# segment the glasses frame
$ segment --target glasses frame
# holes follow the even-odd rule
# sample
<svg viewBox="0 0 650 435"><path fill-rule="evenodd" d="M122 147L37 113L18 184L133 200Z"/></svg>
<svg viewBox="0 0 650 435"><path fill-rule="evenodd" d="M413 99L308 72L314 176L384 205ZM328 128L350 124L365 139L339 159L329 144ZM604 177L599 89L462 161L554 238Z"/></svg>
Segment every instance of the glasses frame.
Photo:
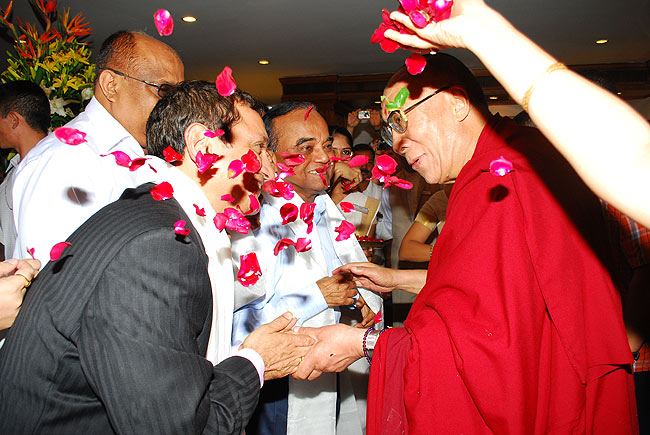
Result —
<svg viewBox="0 0 650 435"><path fill-rule="evenodd" d="M152 87L156 88L158 96L162 98L173 88L173 85L165 83L164 84L160 84L152 82L142 79L134 77L122 72L109 67L100 67L97 69L104 70L108 70L120 76L138 81Z"/></svg>
<svg viewBox="0 0 650 435"><path fill-rule="evenodd" d="M426 101L438 94L449 89L454 85L449 84L438 89L431 94L418 101L407 108L403 110L394 110L390 112L387 118L387 122L382 120L381 136L384 141L392 147L393 142L391 129L401 134L405 133L408 127L408 121L405 115ZM396 121L395 118L403 119L404 128L401 127L401 124Z"/></svg>

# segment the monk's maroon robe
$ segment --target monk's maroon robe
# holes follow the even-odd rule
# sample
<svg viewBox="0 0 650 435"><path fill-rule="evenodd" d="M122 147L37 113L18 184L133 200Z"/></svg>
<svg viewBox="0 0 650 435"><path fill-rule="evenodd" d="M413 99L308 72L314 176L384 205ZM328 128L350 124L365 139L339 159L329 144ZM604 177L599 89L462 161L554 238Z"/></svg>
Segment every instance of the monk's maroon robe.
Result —
<svg viewBox="0 0 650 435"><path fill-rule="evenodd" d="M510 119L492 117L478 141L475 153L459 174L450 198L445 227L435 246L424 288L416 299L403 328L395 328L384 333L378 342L371 369L368 405L368 434L395 434L498 433L519 434L566 433L635 433L636 425L633 383L627 367L632 361L624 330L619 295L608 272L612 254L597 200L566 162L536 130L517 126ZM502 156L512 162L515 170L502 177L489 173L490 162Z"/></svg>

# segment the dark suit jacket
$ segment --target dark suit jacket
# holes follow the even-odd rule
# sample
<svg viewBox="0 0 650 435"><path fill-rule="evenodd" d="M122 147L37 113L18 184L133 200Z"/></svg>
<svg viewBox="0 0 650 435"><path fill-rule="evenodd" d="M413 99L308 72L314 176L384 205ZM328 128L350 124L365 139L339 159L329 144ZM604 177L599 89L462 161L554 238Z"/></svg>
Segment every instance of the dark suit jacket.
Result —
<svg viewBox="0 0 650 435"><path fill-rule="evenodd" d="M79 434L111 433L156 434L225 433L241 434L257 402L260 385L256 368L246 359L233 356L214 366L204 358L211 324L212 301L207 266L208 260L198 234L176 200L156 201L150 196L150 184L125 191L121 199L103 208L67 239L72 245L65 250L61 259L46 265L30 288L18 317L0 353L0 434L32 433ZM173 230L173 223L184 218L192 232L186 237L177 236Z"/></svg>

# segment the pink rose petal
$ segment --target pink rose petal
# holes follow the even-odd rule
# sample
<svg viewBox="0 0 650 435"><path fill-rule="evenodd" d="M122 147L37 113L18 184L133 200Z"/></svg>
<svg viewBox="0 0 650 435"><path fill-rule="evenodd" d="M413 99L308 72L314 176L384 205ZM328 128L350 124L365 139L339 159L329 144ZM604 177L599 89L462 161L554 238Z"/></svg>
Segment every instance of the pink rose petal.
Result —
<svg viewBox="0 0 650 435"><path fill-rule="evenodd" d="M249 209L242 214L246 215L253 214L260 210L260 204L257 195L251 194L249 194Z"/></svg>
<svg viewBox="0 0 650 435"><path fill-rule="evenodd" d="M375 316L373 320L374 323L377 324L381 322L383 320L382 313L380 310Z"/></svg>
<svg viewBox="0 0 650 435"><path fill-rule="evenodd" d="M125 153L121 151L114 151L114 152L107 154L103 154L99 156L104 157L106 157L110 155L112 155L115 159L116 165L124 167L129 168L131 163L131 158Z"/></svg>
<svg viewBox="0 0 650 435"><path fill-rule="evenodd" d="M236 231L243 234L247 234L250 227L250 222L244 217L242 213L237 210L233 208L227 208L223 211L227 218L225 225L225 228Z"/></svg>
<svg viewBox="0 0 650 435"><path fill-rule="evenodd" d="M86 133L76 129L67 127L59 127L54 130L55 137L62 142L71 145L78 145L82 143L86 142Z"/></svg>
<svg viewBox="0 0 650 435"><path fill-rule="evenodd" d="M300 217L307 225L307 234L310 234L313 229L313 224L314 212L316 204L314 203L303 203L300 207Z"/></svg>
<svg viewBox="0 0 650 435"><path fill-rule="evenodd" d="M50 253L50 260L52 261L56 261L61 257L64 250L66 248L72 245L68 242L59 242L52 247Z"/></svg>
<svg viewBox="0 0 650 435"><path fill-rule="evenodd" d="M285 177L295 175L293 168L289 166L282 163L277 163L276 165L280 171L277 175L277 179L282 181Z"/></svg>
<svg viewBox="0 0 650 435"><path fill-rule="evenodd" d="M381 49L387 53L393 53L398 49L400 48L400 45L396 42L392 40L388 39L384 39L384 40L380 42L380 45Z"/></svg>
<svg viewBox="0 0 650 435"><path fill-rule="evenodd" d="M236 90L237 86L232 76L232 70L229 66L225 66L221 73L217 76L216 81L216 87L220 95L225 96L229 96L233 94Z"/></svg>
<svg viewBox="0 0 650 435"><path fill-rule="evenodd" d="M252 173L257 173L261 168L261 161L255 152L250 150L240 158L242 162L246 171Z"/></svg>
<svg viewBox="0 0 650 435"><path fill-rule="evenodd" d="M204 136L211 138L224 136L223 135L225 134L224 130L220 129L214 130L216 131L207 130L204 132Z"/></svg>
<svg viewBox="0 0 650 435"><path fill-rule="evenodd" d="M308 118L313 109L313 105L310 105L308 108L304 117L305 122Z"/></svg>
<svg viewBox="0 0 650 435"><path fill-rule="evenodd" d="M198 216L205 217L206 215L205 209L203 208L199 208L199 206L195 204L192 205L196 208L195 209L196 213Z"/></svg>
<svg viewBox="0 0 650 435"><path fill-rule="evenodd" d="M434 19L436 22L444 20L449 18L451 14L451 9L453 4L453 0L436 0L432 2L435 10L434 15Z"/></svg>
<svg viewBox="0 0 650 435"><path fill-rule="evenodd" d="M290 167L294 167L299 165L305 162L305 158L304 155L296 153L289 153L281 152L280 155L282 156L284 163L285 164Z"/></svg>
<svg viewBox="0 0 650 435"><path fill-rule="evenodd" d="M166 182L166 181L154 186L150 189L150 193L154 200L159 200L157 201L165 200L169 199L173 197L173 188L170 183Z"/></svg>
<svg viewBox="0 0 650 435"><path fill-rule="evenodd" d="M164 9L159 9L154 15L154 22L157 30L160 36L168 36L172 34L174 25L172 17L169 11Z"/></svg>
<svg viewBox="0 0 650 435"><path fill-rule="evenodd" d="M169 146L167 148L163 150L163 155L165 159L168 163L180 162L183 160L183 156L181 155Z"/></svg>
<svg viewBox="0 0 650 435"><path fill-rule="evenodd" d="M338 234L335 240L340 241L348 239L356 230L353 224L349 222L344 220L339 226L334 229Z"/></svg>
<svg viewBox="0 0 650 435"><path fill-rule="evenodd" d="M393 158L388 155L384 154L384 155L377 156L376 161L376 168L385 174L389 174L389 175L394 173L397 167L397 162Z"/></svg>
<svg viewBox="0 0 650 435"><path fill-rule="evenodd" d="M489 167L490 173L495 176L504 176L509 172L513 171L513 164L503 156L500 156L499 158L491 161Z"/></svg>
<svg viewBox="0 0 650 435"><path fill-rule="evenodd" d="M148 164L149 168L155 173L159 172L150 164Z"/></svg>
<svg viewBox="0 0 650 435"><path fill-rule="evenodd" d="M368 156L360 155L359 155L352 157L352 158L348 163L349 167L353 168L356 167L362 166L367 164L369 160Z"/></svg>
<svg viewBox="0 0 650 435"><path fill-rule="evenodd" d="M428 23L428 16L424 13L421 11L414 10L416 11L413 11L408 14L411 19L412 22L416 27L421 28L425 28Z"/></svg>
<svg viewBox="0 0 650 435"><path fill-rule="evenodd" d="M418 6L418 0L399 0L400 3L405 11L408 12L415 10Z"/></svg>
<svg viewBox="0 0 650 435"><path fill-rule="evenodd" d="M258 260L255 252L246 254L240 256L240 268L237 275L237 279L243 286L248 287L255 284L259 279L262 274Z"/></svg>
<svg viewBox="0 0 650 435"><path fill-rule="evenodd" d="M392 185L399 188L407 190L412 188L413 186L411 182L404 180L398 178L394 176L387 176L384 181L385 185L384 188L385 188Z"/></svg>
<svg viewBox="0 0 650 435"><path fill-rule="evenodd" d="M186 222L185 220L179 220L174 223L174 233L180 235L185 236L189 235L190 231L190 229L189 228L185 228Z"/></svg>
<svg viewBox="0 0 650 435"><path fill-rule="evenodd" d="M312 247L311 244L311 240L306 238L298 238L295 244L295 248L298 253L303 252L309 251Z"/></svg>
<svg viewBox="0 0 650 435"><path fill-rule="evenodd" d="M354 205L352 203L344 201L343 201L339 203L339 204L341 208L344 213L350 213L354 211L355 209Z"/></svg>
<svg viewBox="0 0 650 435"><path fill-rule="evenodd" d="M235 199L231 194L223 194L220 199L227 202L232 203L236 200Z"/></svg>
<svg viewBox="0 0 650 435"><path fill-rule="evenodd" d="M197 151L195 162L198 169L198 172L202 174L211 169L213 164L221 157L217 155L209 153L204 154L200 151Z"/></svg>
<svg viewBox="0 0 650 435"><path fill-rule="evenodd" d="M294 195L294 190L292 185L286 182L280 181L268 180L262 185L262 189L266 192L275 197L281 197L287 200L291 200Z"/></svg>
<svg viewBox="0 0 650 435"><path fill-rule="evenodd" d="M223 213L217 213L213 219L213 222L216 228L220 231L221 231L225 228L227 220L228 220L227 216Z"/></svg>
<svg viewBox="0 0 650 435"><path fill-rule="evenodd" d="M283 220L282 225L284 225L288 223L293 222L297 219L299 211L297 206L291 203L286 203L281 207L280 212L281 216Z"/></svg>
<svg viewBox="0 0 650 435"><path fill-rule="evenodd" d="M35 259L35 248L26 248L27 252L32 258L33 259Z"/></svg>
<svg viewBox="0 0 650 435"><path fill-rule="evenodd" d="M228 178L232 179L233 178L237 177L239 175L243 172L245 167L243 162L240 160L236 159L232 161L228 167Z"/></svg>
<svg viewBox="0 0 650 435"><path fill-rule="evenodd" d="M405 62L408 72L412 75L417 75L421 73L425 69L426 65L426 58L419 54L414 53L407 58Z"/></svg>
<svg viewBox="0 0 650 435"><path fill-rule="evenodd" d="M295 242L291 241L293 240L287 238L283 238L277 242L274 248L274 254L276 257L279 253L281 251L289 246L295 246Z"/></svg>

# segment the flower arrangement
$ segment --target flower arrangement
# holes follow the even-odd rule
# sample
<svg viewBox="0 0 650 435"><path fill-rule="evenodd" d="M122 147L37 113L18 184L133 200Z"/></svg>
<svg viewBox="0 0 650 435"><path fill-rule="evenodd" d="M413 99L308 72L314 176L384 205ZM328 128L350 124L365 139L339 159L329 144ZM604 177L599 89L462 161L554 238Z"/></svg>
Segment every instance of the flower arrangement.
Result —
<svg viewBox="0 0 650 435"><path fill-rule="evenodd" d="M90 61L91 51L83 41L92 31L81 12L70 18L70 9L59 11L56 0L28 0L35 10L40 14L44 29L41 34L34 25L17 19L19 25L14 25L10 20L13 0L10 1L6 9L0 12L0 23L10 31L14 40L14 49L8 52L8 68L0 74L0 80L4 83L15 80L28 80L39 84L49 97L52 117L51 129L62 126L81 112L93 94L93 83L95 76L95 67Z"/></svg>

